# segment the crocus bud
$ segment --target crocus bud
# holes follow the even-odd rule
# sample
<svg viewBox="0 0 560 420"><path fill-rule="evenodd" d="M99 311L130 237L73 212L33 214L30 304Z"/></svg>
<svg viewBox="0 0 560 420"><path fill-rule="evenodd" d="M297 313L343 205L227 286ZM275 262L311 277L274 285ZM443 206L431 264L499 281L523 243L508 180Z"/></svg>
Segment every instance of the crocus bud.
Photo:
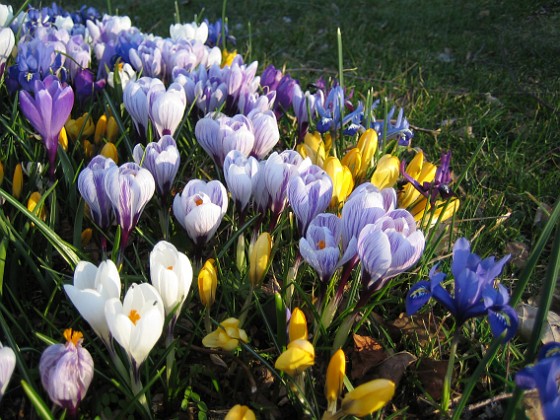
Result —
<svg viewBox="0 0 560 420"><path fill-rule="evenodd" d="M84 150L84 153L85 157L89 159L89 158L93 157L94 151L94 149L92 143L88 140L86 139L82 141L82 145Z"/></svg>
<svg viewBox="0 0 560 420"><path fill-rule="evenodd" d="M224 418L224 420L256 420L256 417L253 411L248 407L244 405L237 404L231 408Z"/></svg>
<svg viewBox="0 0 560 420"><path fill-rule="evenodd" d="M4 176L4 167L1 161L0 162L0 184L1 186Z"/></svg>
<svg viewBox="0 0 560 420"><path fill-rule="evenodd" d="M10 347L3 347L0 342L0 402L4 395L14 370L16 362L15 352Z"/></svg>
<svg viewBox="0 0 560 420"><path fill-rule="evenodd" d="M113 143L112 143L107 142L103 147L100 152L100 155L104 156L104 157L112 159L115 163L118 163L118 153L116 147Z"/></svg>
<svg viewBox="0 0 560 420"><path fill-rule="evenodd" d="M354 179L357 179L361 172L362 166L362 156L359 148L353 148L347 152L345 156L342 158L341 163L349 168L351 172Z"/></svg>
<svg viewBox="0 0 560 420"><path fill-rule="evenodd" d="M323 167L331 179L333 186L332 199L331 197L330 207L337 209L342 202L343 204L352 191L354 186L354 182L351 171L346 165L342 165L339 159L330 155L324 162Z"/></svg>
<svg viewBox="0 0 560 420"><path fill-rule="evenodd" d="M15 198L19 200L21 196L23 187L23 171L21 163L18 163L15 168L13 177L12 186L12 194Z"/></svg>
<svg viewBox="0 0 560 420"><path fill-rule="evenodd" d="M245 271L246 265L246 254L245 249L246 247L245 242L245 238L243 234L242 234L238 236L238 237L236 249L236 266L239 271L239 272L243 273Z"/></svg>
<svg viewBox="0 0 560 420"><path fill-rule="evenodd" d="M267 232L263 232L256 241L250 248L249 253L249 279L253 288L257 288L261 284L269 264L272 244L271 235Z"/></svg>
<svg viewBox="0 0 560 420"><path fill-rule="evenodd" d="M400 164L399 159L395 156L387 154L380 158L378 162L375 170L371 178L371 183L381 190L381 189L394 186L399 176L400 172Z"/></svg>
<svg viewBox="0 0 560 420"><path fill-rule="evenodd" d="M85 138L91 137L95 131L95 127L92 119L89 113L84 113L82 116L76 119L68 119L64 126L69 137L74 140L78 139L78 137Z"/></svg>
<svg viewBox="0 0 560 420"><path fill-rule="evenodd" d="M91 228L87 228L83 230L81 234L81 244L82 248L86 247L91 241L93 233L93 231Z"/></svg>
<svg viewBox="0 0 560 420"><path fill-rule="evenodd" d="M106 134L107 124L107 117L104 113L98 120L95 129L94 140L95 144L97 144L101 143L103 139Z"/></svg>
<svg viewBox="0 0 560 420"><path fill-rule="evenodd" d="M249 341L248 337L245 331L239 327L239 320L235 318L229 318L220 323L218 328L203 338L202 343L205 347L212 348L220 348L226 351L232 351L239 346L239 340L240 340L246 343Z"/></svg>
<svg viewBox="0 0 560 420"><path fill-rule="evenodd" d="M343 399L341 410L347 415L353 415L357 417L364 417L384 407L392 398L395 392L395 385L392 381L385 379L376 379L369 382L362 384L346 394Z"/></svg>
<svg viewBox="0 0 560 420"><path fill-rule="evenodd" d="M303 311L297 307L292 311L290 319L288 330L289 340L291 342L299 339L303 340L307 340L308 338L307 322L306 317Z"/></svg>
<svg viewBox="0 0 560 420"><path fill-rule="evenodd" d="M297 146L297 150L303 158L309 157L313 164L323 167L323 162L325 161L326 155L325 145L322 138L320 133L316 132L312 133L306 133L304 138L304 142Z"/></svg>
<svg viewBox="0 0 560 420"><path fill-rule="evenodd" d="M299 339L290 342L287 347L287 350L282 353L275 362L275 368L284 372L292 377L304 371L309 367L314 365L315 353L312 343L306 340Z"/></svg>
<svg viewBox="0 0 560 420"><path fill-rule="evenodd" d="M372 164L372 160L377 150L378 142L378 136L376 130L369 128L360 136L357 147L361 153L361 167L357 177L361 178L365 176L366 172L371 165Z"/></svg>
<svg viewBox="0 0 560 420"><path fill-rule="evenodd" d="M337 401L341 393L345 374L345 355L342 349L338 349L331 357L327 370L325 386L324 390L328 405L327 411L334 414L336 410Z"/></svg>
<svg viewBox="0 0 560 420"><path fill-rule="evenodd" d="M34 212L38 204L42 197L40 193L36 191L30 195L30 196L27 203L27 208L30 212ZM46 216L47 216L46 210L44 206L41 206L37 213L38 217L42 219L43 221L46 220Z"/></svg>
<svg viewBox="0 0 560 420"><path fill-rule="evenodd" d="M71 415L75 415L79 404L85 396L93 377L94 369L94 362L89 352L81 345L83 337L82 333L68 328L64 333L66 344L55 344L47 347L41 356L39 367L42 383L52 402L68 410Z"/></svg>
<svg viewBox="0 0 560 420"><path fill-rule="evenodd" d="M65 127L63 127L60 132L58 136L58 141L63 150L66 151L68 150L68 138L67 133Z"/></svg>
<svg viewBox="0 0 560 420"><path fill-rule="evenodd" d="M209 308L214 302L216 293L217 283L217 273L214 259L208 259L203 266L200 271L198 275L198 285L199 295L201 302L205 307Z"/></svg>
<svg viewBox="0 0 560 420"><path fill-rule="evenodd" d="M106 133L106 137L109 142L114 143L119 133L119 129L116 120L113 116L109 116L107 123Z"/></svg>

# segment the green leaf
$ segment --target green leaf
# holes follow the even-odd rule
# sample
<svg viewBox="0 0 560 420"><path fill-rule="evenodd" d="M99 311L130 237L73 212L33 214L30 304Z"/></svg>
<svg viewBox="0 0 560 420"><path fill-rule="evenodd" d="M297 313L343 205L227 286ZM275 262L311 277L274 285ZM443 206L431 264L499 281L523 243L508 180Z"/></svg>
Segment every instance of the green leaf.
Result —
<svg viewBox="0 0 560 420"><path fill-rule="evenodd" d="M55 420L50 410L34 388L29 385L25 380L21 380L21 384L25 392L40 418L43 419L49 419Z"/></svg>

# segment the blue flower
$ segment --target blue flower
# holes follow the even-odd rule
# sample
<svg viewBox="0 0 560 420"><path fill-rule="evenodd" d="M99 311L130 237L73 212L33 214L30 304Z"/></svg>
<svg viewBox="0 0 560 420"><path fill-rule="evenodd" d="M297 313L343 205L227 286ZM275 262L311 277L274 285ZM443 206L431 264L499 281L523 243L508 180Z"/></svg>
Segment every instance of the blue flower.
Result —
<svg viewBox="0 0 560 420"><path fill-rule="evenodd" d="M490 326L493 334L499 336L506 330L505 342L510 340L517 329L518 319L516 312L508 304L509 296L507 291L503 285L494 286L494 280L501 272L505 263L510 259L509 254L496 262L493 256L483 260L477 255L470 252L470 244L466 238L461 238L456 241L453 251L452 272L454 279L454 293L452 296L441 284L447 275L437 270L437 265L432 268L429 274L429 281L420 281L410 289L406 299L406 308L408 316L414 314L433 297L447 308L455 318L457 323L461 325L468 319L486 314L488 314Z"/></svg>
<svg viewBox="0 0 560 420"><path fill-rule="evenodd" d="M397 118L393 124L392 119L396 109L396 108L393 106L383 121L375 121L371 123L371 128L374 128L378 133L380 139L390 140L393 139L397 139L400 146L409 146L413 137L413 132L410 127L408 120L404 116L404 112L402 108L399 111ZM375 109L380 102L376 102L372 108Z"/></svg>
<svg viewBox="0 0 560 420"><path fill-rule="evenodd" d="M363 114L363 106L360 101L354 110L352 104L345 99L345 94L344 89L340 86L334 86L329 92L324 103L317 103L317 111L319 115L319 119L317 122L317 129L320 133L324 133L328 131L334 131L344 127L344 134L352 135L356 133L361 126L360 124ZM351 109L348 114L343 113L345 108Z"/></svg>

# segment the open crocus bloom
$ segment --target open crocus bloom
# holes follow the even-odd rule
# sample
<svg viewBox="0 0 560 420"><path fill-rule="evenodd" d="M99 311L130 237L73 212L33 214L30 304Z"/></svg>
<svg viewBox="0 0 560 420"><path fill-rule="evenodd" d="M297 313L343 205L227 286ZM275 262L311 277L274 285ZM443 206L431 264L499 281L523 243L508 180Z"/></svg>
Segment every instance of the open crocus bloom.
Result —
<svg viewBox="0 0 560 420"><path fill-rule="evenodd" d="M151 285L147 283L132 284L126 294L123 303L117 298L109 299L105 305L104 312L111 334L127 353L135 372L142 363L143 363L161 335L165 318L163 302L157 290Z"/></svg>
<svg viewBox="0 0 560 420"><path fill-rule="evenodd" d="M205 347L214 348L220 348L227 351L232 351L239 346L239 339L246 344L249 340L245 331L239 327L239 320L235 318L228 318L220 323L218 328L203 338L202 342Z"/></svg>
<svg viewBox="0 0 560 420"><path fill-rule="evenodd" d="M114 263L110 260L105 260L97 267L92 263L84 261L80 261L76 267L74 273L74 285L64 285L64 290L80 314L92 328L97 335L102 339L106 346L110 346L110 332L104 314L105 303L108 299L120 297L121 287L121 280L117 269Z"/></svg>
<svg viewBox="0 0 560 420"><path fill-rule="evenodd" d="M0 402L4 395L16 365L16 357L14 352L11 348L7 347L3 347L0 342Z"/></svg>

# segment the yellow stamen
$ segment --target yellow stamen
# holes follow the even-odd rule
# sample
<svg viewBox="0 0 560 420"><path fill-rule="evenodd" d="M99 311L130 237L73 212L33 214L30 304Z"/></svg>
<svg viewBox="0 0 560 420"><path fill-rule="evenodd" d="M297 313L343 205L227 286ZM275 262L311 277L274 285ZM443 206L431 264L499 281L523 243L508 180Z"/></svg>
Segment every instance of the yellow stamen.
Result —
<svg viewBox="0 0 560 420"><path fill-rule="evenodd" d="M171 265L172 266L168 266L167 269L169 270L173 270L174 267Z"/></svg>
<svg viewBox="0 0 560 420"><path fill-rule="evenodd" d="M129 314L128 316L134 325L139 321L141 317L139 313L134 309L132 309Z"/></svg>
<svg viewBox="0 0 560 420"><path fill-rule="evenodd" d="M69 328L65 330L63 334L67 342L72 342L76 347L78 343L78 342L82 340L83 338L83 334L79 331L74 330L74 331L70 328Z"/></svg>

